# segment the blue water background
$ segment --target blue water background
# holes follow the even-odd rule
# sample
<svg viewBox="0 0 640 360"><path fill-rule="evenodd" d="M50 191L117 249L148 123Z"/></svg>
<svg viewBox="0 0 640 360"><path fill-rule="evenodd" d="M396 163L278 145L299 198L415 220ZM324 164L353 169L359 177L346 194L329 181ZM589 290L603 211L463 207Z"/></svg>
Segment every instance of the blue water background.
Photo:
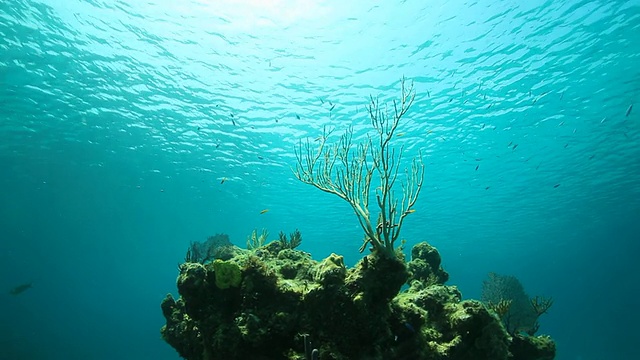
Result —
<svg viewBox="0 0 640 360"><path fill-rule="evenodd" d="M404 75L415 82L416 102L399 130L396 146L404 145L405 160L423 152L426 167L425 184L414 214L407 218L402 232L409 245L426 240L439 248L452 280L467 298L479 298L482 281L489 271L518 276L529 293L554 297L555 302L539 330L557 339L559 360L637 359L640 232L640 1L265 1L8 1L0 3L0 337L0 359L177 359L174 350L160 340L159 329L163 322L159 305L166 292L175 293L177 267L190 243L224 231L241 247L252 229L268 228L273 237L281 230L303 232L303 248L319 260L332 252L343 254L350 266L358 260L362 233L348 204L295 180L290 168L295 165L294 148L300 139L317 137L326 125L341 131L353 124L357 141L363 139L369 122L364 107L370 94L388 102L399 95L399 79ZM16 297L7 294L12 287L30 281L34 287Z"/></svg>

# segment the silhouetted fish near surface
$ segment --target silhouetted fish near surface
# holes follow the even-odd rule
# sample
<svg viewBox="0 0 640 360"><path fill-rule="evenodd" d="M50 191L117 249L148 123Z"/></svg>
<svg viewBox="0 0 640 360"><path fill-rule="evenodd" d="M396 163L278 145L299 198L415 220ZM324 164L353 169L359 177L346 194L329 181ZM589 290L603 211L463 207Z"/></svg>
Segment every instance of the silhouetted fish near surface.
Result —
<svg viewBox="0 0 640 360"><path fill-rule="evenodd" d="M625 117L628 117L630 114L632 110L633 106L633 104L631 104L628 108L625 114Z"/></svg>
<svg viewBox="0 0 640 360"><path fill-rule="evenodd" d="M475 168L475 171L477 171L479 167L479 166L478 164Z"/></svg>
<svg viewBox="0 0 640 360"><path fill-rule="evenodd" d="M297 114L295 115L298 120L300 120L300 116Z"/></svg>
<svg viewBox="0 0 640 360"><path fill-rule="evenodd" d="M17 286L10 290L10 294L13 295L18 295L31 288L32 288L32 283L26 283Z"/></svg>
<svg viewBox="0 0 640 360"><path fill-rule="evenodd" d="M560 184L556 184L552 187L556 188L560 186Z"/></svg>

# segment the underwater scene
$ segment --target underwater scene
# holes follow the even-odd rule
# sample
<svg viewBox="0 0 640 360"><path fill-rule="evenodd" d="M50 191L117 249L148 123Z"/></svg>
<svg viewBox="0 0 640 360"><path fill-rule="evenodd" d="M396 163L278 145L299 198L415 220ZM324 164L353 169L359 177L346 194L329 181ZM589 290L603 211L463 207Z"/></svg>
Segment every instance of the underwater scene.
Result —
<svg viewBox="0 0 640 360"><path fill-rule="evenodd" d="M329 360L602 360L638 359L640 271L640 1L468 1L196 0L175 1L9 0L0 6L0 360L48 359Z"/></svg>

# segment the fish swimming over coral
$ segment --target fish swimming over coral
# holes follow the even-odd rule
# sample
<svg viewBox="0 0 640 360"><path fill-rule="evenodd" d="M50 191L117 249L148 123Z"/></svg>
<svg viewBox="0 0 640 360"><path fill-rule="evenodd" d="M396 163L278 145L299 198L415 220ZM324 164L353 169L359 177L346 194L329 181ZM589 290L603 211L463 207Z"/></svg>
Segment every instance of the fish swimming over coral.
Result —
<svg viewBox="0 0 640 360"><path fill-rule="evenodd" d="M30 282L31 283L27 283L19 285L10 290L9 294L10 293L12 295L18 295L22 293L31 288L32 288L32 283Z"/></svg>

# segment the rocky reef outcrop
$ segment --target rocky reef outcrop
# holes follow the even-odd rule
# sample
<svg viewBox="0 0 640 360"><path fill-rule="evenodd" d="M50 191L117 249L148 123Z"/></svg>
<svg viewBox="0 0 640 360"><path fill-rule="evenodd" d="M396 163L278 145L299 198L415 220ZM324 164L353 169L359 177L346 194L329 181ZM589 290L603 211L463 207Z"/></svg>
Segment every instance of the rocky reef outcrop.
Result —
<svg viewBox="0 0 640 360"><path fill-rule="evenodd" d="M424 242L413 247L411 260L407 262L402 257L366 255L352 268L347 268L341 256L333 254L321 261L315 261L306 252L284 247L278 241L250 251L235 251L233 257L206 263L186 262L181 264L177 284L180 299L167 294L161 306L166 322L161 330L162 338L184 358L189 360L240 359L288 359L355 360L359 359L492 360L554 359L556 346L550 338L543 336L512 336L508 334L498 316L479 301L463 300L457 287L444 285L449 276L442 268L437 250Z"/></svg>

